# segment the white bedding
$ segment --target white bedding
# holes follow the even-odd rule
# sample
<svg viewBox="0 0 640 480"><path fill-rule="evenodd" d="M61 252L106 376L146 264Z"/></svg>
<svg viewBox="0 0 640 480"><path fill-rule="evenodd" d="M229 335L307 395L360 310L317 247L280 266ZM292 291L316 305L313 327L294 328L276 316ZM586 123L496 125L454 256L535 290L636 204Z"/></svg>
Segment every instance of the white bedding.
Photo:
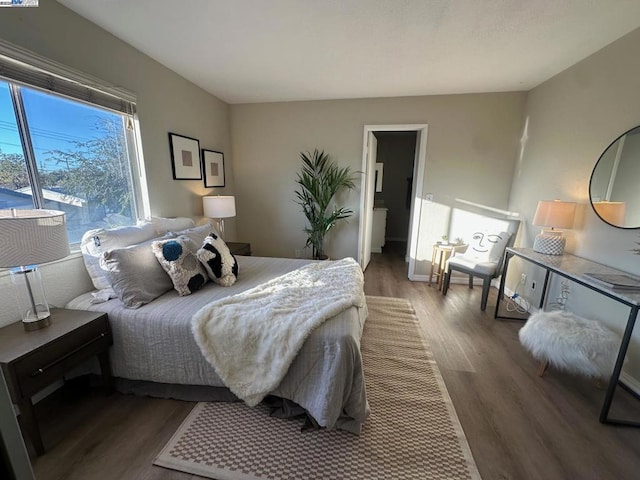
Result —
<svg viewBox="0 0 640 480"><path fill-rule="evenodd" d="M211 302L244 291L309 263L305 260L283 259L238 256L239 279L232 287L223 287L209 282L203 290L182 298L173 290L138 309L126 309L118 298L99 304L90 304L91 293L84 294L68 303L66 307L107 312L114 337L111 359L114 376L128 379L188 385L224 386L214 369L203 357L191 332L191 320L194 313ZM341 428L358 433L369 412L365 390L360 349L360 340L367 313L365 304L362 308L351 307L321 325L309 336L280 385L271 393L280 397L292 400L307 410L321 426Z"/></svg>
<svg viewBox="0 0 640 480"><path fill-rule="evenodd" d="M315 262L275 278L242 293L213 302L199 310L193 318L192 330L197 343L206 359L213 365L217 373L231 391L251 406L255 406L280 384L308 336L322 323L353 306L360 307L365 305L363 272L352 257L336 261Z"/></svg>

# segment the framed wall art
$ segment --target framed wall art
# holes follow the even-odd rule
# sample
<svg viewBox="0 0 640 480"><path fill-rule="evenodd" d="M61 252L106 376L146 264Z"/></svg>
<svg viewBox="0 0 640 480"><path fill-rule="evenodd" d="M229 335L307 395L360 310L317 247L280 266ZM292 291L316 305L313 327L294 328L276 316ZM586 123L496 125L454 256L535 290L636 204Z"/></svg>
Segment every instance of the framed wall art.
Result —
<svg viewBox="0 0 640 480"><path fill-rule="evenodd" d="M205 149L202 149L202 154L204 185L206 188L215 187L225 187L224 153Z"/></svg>
<svg viewBox="0 0 640 480"><path fill-rule="evenodd" d="M200 162L200 154L199 140L181 135L169 132L169 138L173 175L174 180L198 180L202 179L202 172Z"/></svg>

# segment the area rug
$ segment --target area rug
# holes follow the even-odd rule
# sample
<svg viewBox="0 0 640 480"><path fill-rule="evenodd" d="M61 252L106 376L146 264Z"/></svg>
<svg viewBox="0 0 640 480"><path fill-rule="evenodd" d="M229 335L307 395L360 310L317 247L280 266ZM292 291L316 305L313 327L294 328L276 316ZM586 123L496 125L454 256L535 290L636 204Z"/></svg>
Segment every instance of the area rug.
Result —
<svg viewBox="0 0 640 480"><path fill-rule="evenodd" d="M363 355L367 392L371 413L359 436L343 431L321 429L301 431L302 421L269 417L267 408L260 405L252 409L241 403L198 403L155 460L155 465L219 480L288 480L343 479L347 480L394 479L481 479L450 398L410 303L404 299L367 296L369 316L366 322L361 346Z"/></svg>

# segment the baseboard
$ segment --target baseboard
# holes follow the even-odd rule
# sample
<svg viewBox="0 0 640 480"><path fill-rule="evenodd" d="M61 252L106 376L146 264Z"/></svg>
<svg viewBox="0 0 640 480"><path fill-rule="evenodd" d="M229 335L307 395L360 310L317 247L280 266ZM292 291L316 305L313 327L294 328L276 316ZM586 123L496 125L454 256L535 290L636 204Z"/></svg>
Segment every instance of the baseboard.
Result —
<svg viewBox="0 0 640 480"><path fill-rule="evenodd" d="M429 276L427 275L414 275L408 278L412 281L428 282L429 280Z"/></svg>

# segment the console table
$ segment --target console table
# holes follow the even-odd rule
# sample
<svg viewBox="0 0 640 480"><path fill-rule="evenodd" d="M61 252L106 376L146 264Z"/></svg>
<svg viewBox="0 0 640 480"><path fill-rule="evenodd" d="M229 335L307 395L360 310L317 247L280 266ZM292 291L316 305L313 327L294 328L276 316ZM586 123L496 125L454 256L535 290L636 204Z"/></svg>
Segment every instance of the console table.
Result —
<svg viewBox="0 0 640 480"><path fill-rule="evenodd" d="M584 276L585 273L626 274L627 273L583 258L568 254L558 256L542 254L528 248L516 248L508 247L505 251L504 268L500 283L494 318L505 318L522 320L522 318L499 316L499 306L504 293L506 275L510 259L515 256L545 269L545 275L539 307L543 307L549 284L549 280L552 273L560 276L625 305L630 309L625 329L615 365L608 386L599 419L603 423L627 426L640 427L640 423L626 420L612 419L608 416L617 385L619 384L636 396L638 396L619 380L620 375L640 307L640 290L617 290L604 287Z"/></svg>

